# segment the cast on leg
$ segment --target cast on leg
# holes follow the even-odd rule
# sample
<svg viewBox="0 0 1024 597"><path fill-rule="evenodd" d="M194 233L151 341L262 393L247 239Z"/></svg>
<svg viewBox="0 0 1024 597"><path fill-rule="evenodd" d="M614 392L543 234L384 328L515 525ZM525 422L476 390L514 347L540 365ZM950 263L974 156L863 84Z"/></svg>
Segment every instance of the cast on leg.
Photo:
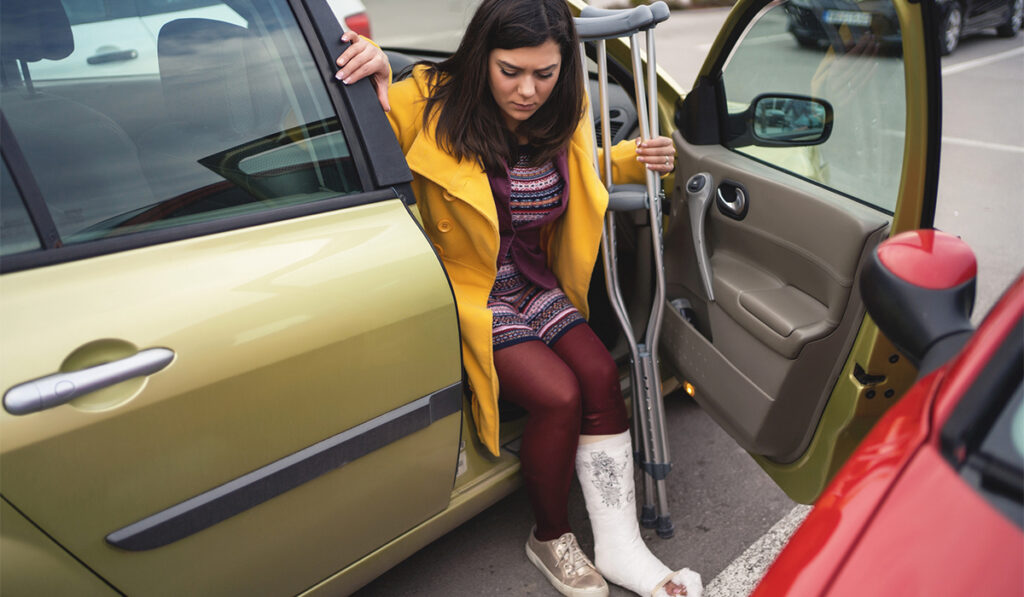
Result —
<svg viewBox="0 0 1024 597"><path fill-rule="evenodd" d="M576 466L595 540L595 565L606 580L624 587L644 597L665 595L664 585L669 582L684 586L688 597L702 597L702 587L699 574L686 569L674 573L649 551L641 536L636 514L631 443L628 431L597 442L582 442L577 451Z"/></svg>

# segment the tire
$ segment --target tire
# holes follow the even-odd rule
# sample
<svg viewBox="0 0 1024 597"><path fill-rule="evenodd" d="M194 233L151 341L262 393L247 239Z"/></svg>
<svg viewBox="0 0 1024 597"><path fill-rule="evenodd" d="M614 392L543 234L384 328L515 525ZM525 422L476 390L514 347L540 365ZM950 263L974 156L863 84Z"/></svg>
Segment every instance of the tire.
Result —
<svg viewBox="0 0 1024 597"><path fill-rule="evenodd" d="M952 2L943 21L941 30L939 34L939 42L940 52L943 56L948 55L954 51L958 45L963 27L963 12L958 2Z"/></svg>
<svg viewBox="0 0 1024 597"><path fill-rule="evenodd" d="M1009 17L1005 23L996 28L997 34L1002 37L1015 37L1021 29L1024 18L1024 0L1013 0Z"/></svg>
<svg viewBox="0 0 1024 597"><path fill-rule="evenodd" d="M794 38L800 47L810 49L820 49L821 45L816 38L800 36L793 34Z"/></svg>

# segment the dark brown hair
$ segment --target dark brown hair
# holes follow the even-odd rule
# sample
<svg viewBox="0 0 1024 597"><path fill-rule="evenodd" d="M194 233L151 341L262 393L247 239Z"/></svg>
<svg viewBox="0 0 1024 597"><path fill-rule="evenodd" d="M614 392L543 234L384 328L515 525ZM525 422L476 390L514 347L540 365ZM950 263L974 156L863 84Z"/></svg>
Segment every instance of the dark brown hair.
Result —
<svg viewBox="0 0 1024 597"><path fill-rule="evenodd" d="M450 58L442 62L427 66L432 90L424 112L425 126L434 111L438 111L436 141L440 147L459 159L476 159L488 172L503 173L503 163L510 163L516 154L517 134L526 137L533 148L531 162L539 163L552 158L567 145L583 114L585 97L581 72L578 38L566 0L484 0L475 13L458 48ZM539 46L549 40L554 41L560 47L561 65L557 81L547 101L528 119L522 122L515 133L507 129L502 113L491 92L488 77L491 50Z"/></svg>

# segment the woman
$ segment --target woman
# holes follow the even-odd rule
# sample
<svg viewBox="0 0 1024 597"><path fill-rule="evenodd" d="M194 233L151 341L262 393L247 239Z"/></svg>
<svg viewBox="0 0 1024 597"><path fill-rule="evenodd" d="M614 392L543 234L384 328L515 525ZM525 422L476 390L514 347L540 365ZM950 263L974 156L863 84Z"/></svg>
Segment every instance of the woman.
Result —
<svg viewBox="0 0 1024 597"><path fill-rule="evenodd" d="M353 43L338 59L338 78L347 84L371 75L414 176L413 184L422 223L451 278L459 312L465 365L471 389L473 414L481 442L498 456L497 396L522 406L528 413L520 454L523 476L537 522L525 546L528 557L563 595L608 595L606 579L645 596L700 593L700 576L686 569L675 574L647 550L637 526L628 423L614 360L586 322L589 280L597 257L607 194L594 167L576 33L565 0L485 0L477 10L457 51L443 63L417 65L410 78L389 87L390 66L379 48L349 31L342 39ZM644 166L660 174L674 170L672 141L661 136L643 144L624 141L611 150L616 182L643 182ZM595 537L595 566L584 556L568 526L567 503L575 463Z"/></svg>

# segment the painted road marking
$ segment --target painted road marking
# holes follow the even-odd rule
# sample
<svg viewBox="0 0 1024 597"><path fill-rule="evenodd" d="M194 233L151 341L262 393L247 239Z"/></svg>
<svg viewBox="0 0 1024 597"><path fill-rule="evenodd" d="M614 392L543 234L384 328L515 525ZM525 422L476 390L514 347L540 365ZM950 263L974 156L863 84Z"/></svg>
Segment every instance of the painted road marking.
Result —
<svg viewBox="0 0 1024 597"><path fill-rule="evenodd" d="M1024 54L1024 47L1013 49L988 56L951 65L947 67L943 67L941 73L944 76L960 73L978 67L983 66L1018 55Z"/></svg>
<svg viewBox="0 0 1024 597"><path fill-rule="evenodd" d="M1010 145L980 141L968 139L943 136L941 142L953 145L958 145L983 149L1016 153L1024 153L1024 146L1014 145Z"/></svg>
<svg viewBox="0 0 1024 597"><path fill-rule="evenodd" d="M706 586L703 595L707 597L744 597L750 594L796 529L811 511L811 506L798 505L749 547Z"/></svg>

